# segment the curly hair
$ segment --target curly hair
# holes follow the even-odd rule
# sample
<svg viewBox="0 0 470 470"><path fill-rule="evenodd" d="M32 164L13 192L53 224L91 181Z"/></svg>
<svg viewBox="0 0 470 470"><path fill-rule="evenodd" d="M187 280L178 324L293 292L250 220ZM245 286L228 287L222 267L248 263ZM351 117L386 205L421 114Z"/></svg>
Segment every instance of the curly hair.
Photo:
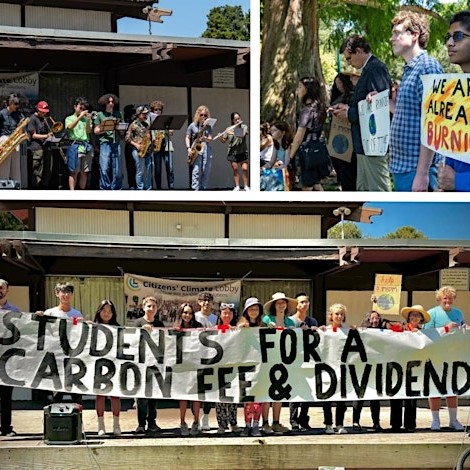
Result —
<svg viewBox="0 0 470 470"><path fill-rule="evenodd" d="M193 123L196 124L198 123L199 117L204 111L207 113L207 118L210 118L211 116L210 111L208 107L204 105L202 105L197 108L193 117Z"/></svg>
<svg viewBox="0 0 470 470"><path fill-rule="evenodd" d="M403 25L403 31L408 31L413 34L418 33L418 41L419 45L422 49L426 49L429 39L430 32L429 23L428 19L423 15L413 12L404 10L406 11L401 11L392 19L391 26L392 28L397 25Z"/></svg>
<svg viewBox="0 0 470 470"><path fill-rule="evenodd" d="M103 107L103 110L106 106L106 105L110 98L112 98L114 102L114 106L117 108L119 104L119 99L116 95L111 93L109 93L102 95L98 100L98 104Z"/></svg>

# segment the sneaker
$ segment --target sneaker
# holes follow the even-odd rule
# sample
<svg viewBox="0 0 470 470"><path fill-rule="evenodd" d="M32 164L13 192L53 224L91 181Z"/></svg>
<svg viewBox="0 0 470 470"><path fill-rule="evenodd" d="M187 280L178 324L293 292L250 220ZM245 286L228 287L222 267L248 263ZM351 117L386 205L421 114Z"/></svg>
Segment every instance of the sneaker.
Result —
<svg viewBox="0 0 470 470"><path fill-rule="evenodd" d="M231 432L235 432L234 433L242 431L241 430L241 428L236 424L230 426Z"/></svg>
<svg viewBox="0 0 470 470"><path fill-rule="evenodd" d="M457 419L449 423L449 428L450 428L456 431L463 431L464 429L464 427Z"/></svg>
<svg viewBox="0 0 470 470"><path fill-rule="evenodd" d="M250 436L250 432L251 430L250 426L245 426L241 433L242 438L243 437L247 437ZM258 430L259 432L259 427ZM261 437L261 432L260 435Z"/></svg>
<svg viewBox="0 0 470 470"><path fill-rule="evenodd" d="M142 426L138 426L135 431L135 434L145 434L145 427Z"/></svg>
<svg viewBox="0 0 470 470"><path fill-rule="evenodd" d="M182 423L180 426L180 431L181 437L185 437L189 436L190 432L189 433L188 425L186 423Z"/></svg>
<svg viewBox="0 0 470 470"><path fill-rule="evenodd" d="M156 433L161 431L161 428L156 424L149 424L147 428L147 432L150 433Z"/></svg>
<svg viewBox="0 0 470 470"><path fill-rule="evenodd" d="M218 434L224 434L226 430L225 427L220 426L217 431Z"/></svg>
<svg viewBox="0 0 470 470"><path fill-rule="evenodd" d="M249 186L245 186L244 189L244 191L251 191L250 187Z"/></svg>
<svg viewBox="0 0 470 470"><path fill-rule="evenodd" d="M201 425L201 430L204 431L210 431L209 420L209 416L208 414L204 414L202 418Z"/></svg>
<svg viewBox="0 0 470 470"><path fill-rule="evenodd" d="M252 429L251 434L254 437L261 437L262 435L261 431L260 430L258 425L254 425Z"/></svg>
<svg viewBox="0 0 470 470"><path fill-rule="evenodd" d="M291 423L291 427L293 431L299 431L300 429L300 425L296 422L295 421Z"/></svg>
<svg viewBox="0 0 470 470"><path fill-rule="evenodd" d="M238 186L237 186L233 188L233 191L241 191L240 187Z"/></svg>
<svg viewBox="0 0 470 470"><path fill-rule="evenodd" d="M335 434L335 432L332 426L333 425L326 425L325 428L325 434Z"/></svg>
<svg viewBox="0 0 470 470"><path fill-rule="evenodd" d="M337 434L346 434L349 432L342 426L338 426L337 429Z"/></svg>
<svg viewBox="0 0 470 470"><path fill-rule="evenodd" d="M433 420L430 427L431 431L440 431L441 427L440 426L440 421L436 420Z"/></svg>
<svg viewBox="0 0 470 470"><path fill-rule="evenodd" d="M383 432L383 428L379 425L381 424L377 424L373 425L373 430L376 432Z"/></svg>
<svg viewBox="0 0 470 470"><path fill-rule="evenodd" d="M362 431L362 428L360 424L358 423L353 423L353 427L352 425L354 431Z"/></svg>
<svg viewBox="0 0 470 470"><path fill-rule="evenodd" d="M193 422L193 423L190 430L190 434L191 436L195 436L199 435L200 432L198 423L197 422Z"/></svg>
<svg viewBox="0 0 470 470"><path fill-rule="evenodd" d="M1 436L10 437L15 437L17 434L13 429L12 430L6 433L1 433Z"/></svg>
<svg viewBox="0 0 470 470"><path fill-rule="evenodd" d="M277 424L273 424L272 429L273 432L276 433L286 433L290 431L290 429L280 423L275 423Z"/></svg>
<svg viewBox="0 0 470 470"><path fill-rule="evenodd" d="M267 423L264 423L262 427L262 432L265 434L272 434L273 432L273 430L271 426Z"/></svg>

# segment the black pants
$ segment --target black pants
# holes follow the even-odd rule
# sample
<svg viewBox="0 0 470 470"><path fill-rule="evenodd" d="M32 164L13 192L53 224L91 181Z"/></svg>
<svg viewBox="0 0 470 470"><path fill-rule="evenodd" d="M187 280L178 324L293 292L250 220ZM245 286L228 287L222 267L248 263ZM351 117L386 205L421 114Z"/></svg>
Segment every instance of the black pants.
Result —
<svg viewBox="0 0 470 470"><path fill-rule="evenodd" d="M300 424L298 425L304 426L308 424L309 418L308 414L310 403L306 402L298 403L300 402L294 402L289 404L290 422L291 426L295 424Z"/></svg>
<svg viewBox="0 0 470 470"><path fill-rule="evenodd" d="M373 424L377 426L380 425L380 400L370 400L370 407ZM361 412L365 401L354 401L353 404L353 423L361 424L360 423Z"/></svg>
<svg viewBox="0 0 470 470"><path fill-rule="evenodd" d="M336 426L343 426L345 414L347 407L345 402L336 402L336 418L335 422ZM333 425L332 408L333 403L329 402L323 404L324 420L324 425Z"/></svg>
<svg viewBox="0 0 470 470"><path fill-rule="evenodd" d="M137 411L138 423L139 427L145 427L147 423L149 426L156 426L157 408L157 399L153 399L137 398Z"/></svg>
<svg viewBox="0 0 470 470"><path fill-rule="evenodd" d="M13 387L1 385L0 388L0 398L1 406L0 410L1 418L1 430L0 428L1 434L5 435L13 430L13 428L11 424L12 420L12 397Z"/></svg>
<svg viewBox="0 0 470 470"><path fill-rule="evenodd" d="M416 427L417 399L397 399L395 400L391 400L390 405L390 424L392 428L397 430L403 426L406 430L414 430ZM402 412L404 407L404 413Z"/></svg>

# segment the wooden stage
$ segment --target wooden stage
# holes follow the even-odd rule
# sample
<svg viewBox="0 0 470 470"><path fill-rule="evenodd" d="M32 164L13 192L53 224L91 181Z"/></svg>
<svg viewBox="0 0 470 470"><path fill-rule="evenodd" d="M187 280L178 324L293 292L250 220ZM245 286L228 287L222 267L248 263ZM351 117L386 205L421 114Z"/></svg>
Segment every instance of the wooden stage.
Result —
<svg viewBox="0 0 470 470"><path fill-rule="evenodd" d="M4 470L29 469L66 470L129 469L238 470L316 469L320 467L342 467L349 469L452 469L455 465L459 455L470 443L470 439L465 432L453 432L443 427L442 432L432 432L428 429L430 418L429 409L418 408L418 430L414 433L374 433L370 427L359 433L353 433L351 426L351 410L347 411L345 424L350 434L327 435L323 433L321 408L312 408L310 412L312 431L302 432L256 438L243 438L233 434L218 435L214 409L210 413L212 430L197 437L179 438L179 418L177 409L159 410L157 422L163 429L156 437L136 437L132 432L136 426L136 412L132 408L121 413L122 436L114 437L111 433L101 438L96 435L97 420L94 410L83 410L84 431L86 438L81 445L46 445L42 439L43 415L42 410L13 410L13 425L18 434L14 437L0 437L0 468ZM469 417L470 407L459 407L459 419L463 424L470 423ZM361 420L363 426L371 426L369 408L364 407ZM387 428L389 408L383 406L381 415L382 427ZM105 416L108 433L112 425L111 413L107 412ZM441 422L445 426L448 422L446 409L441 409ZM283 408L281 421L288 424L288 408ZM238 409L239 426L243 423L242 409Z"/></svg>

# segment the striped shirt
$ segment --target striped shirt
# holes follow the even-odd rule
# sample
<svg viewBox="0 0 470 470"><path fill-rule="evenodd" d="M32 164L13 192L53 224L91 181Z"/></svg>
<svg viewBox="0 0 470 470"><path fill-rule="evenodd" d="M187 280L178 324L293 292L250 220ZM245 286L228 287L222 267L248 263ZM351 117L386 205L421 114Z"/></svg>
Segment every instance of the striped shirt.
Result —
<svg viewBox="0 0 470 470"><path fill-rule="evenodd" d="M391 123L390 138L390 159L389 164L391 173L406 173L417 169L420 151L421 131L421 112L423 92L423 87L421 76L427 74L438 74L443 73L443 69L438 62L423 51L404 66L404 71L397 97L395 112ZM438 163L440 157L436 154L433 160L434 164Z"/></svg>

